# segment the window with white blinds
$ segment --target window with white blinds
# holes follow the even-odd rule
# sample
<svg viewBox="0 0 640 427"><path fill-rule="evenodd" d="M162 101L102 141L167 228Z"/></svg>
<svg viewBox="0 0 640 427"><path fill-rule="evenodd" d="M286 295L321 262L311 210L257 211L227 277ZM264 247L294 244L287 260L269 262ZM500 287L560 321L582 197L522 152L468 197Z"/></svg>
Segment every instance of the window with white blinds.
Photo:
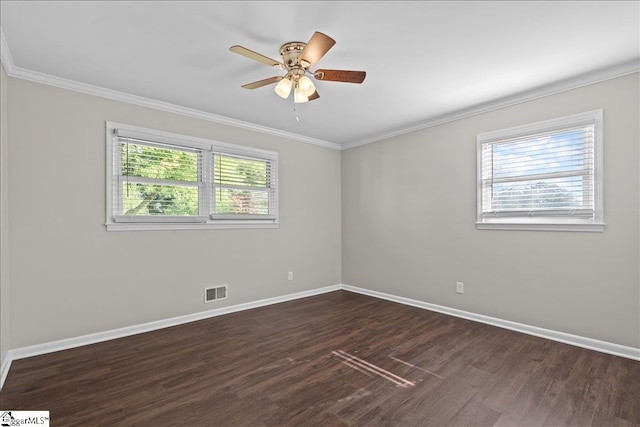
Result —
<svg viewBox="0 0 640 427"><path fill-rule="evenodd" d="M602 109L558 119L477 135L478 179L477 225L479 229L487 228L598 231L603 231L602 204L602 170L601 163L602 127Z"/></svg>
<svg viewBox="0 0 640 427"><path fill-rule="evenodd" d="M205 228L260 228L277 226L278 221L277 210L277 153L273 152L120 124L107 122L107 155L108 159L107 194L107 230Z"/></svg>
<svg viewBox="0 0 640 427"><path fill-rule="evenodd" d="M263 159L220 153L213 153L213 180L215 192L213 203L214 208L212 214L214 218L253 218L258 217L275 219L275 187L274 183L275 163Z"/></svg>

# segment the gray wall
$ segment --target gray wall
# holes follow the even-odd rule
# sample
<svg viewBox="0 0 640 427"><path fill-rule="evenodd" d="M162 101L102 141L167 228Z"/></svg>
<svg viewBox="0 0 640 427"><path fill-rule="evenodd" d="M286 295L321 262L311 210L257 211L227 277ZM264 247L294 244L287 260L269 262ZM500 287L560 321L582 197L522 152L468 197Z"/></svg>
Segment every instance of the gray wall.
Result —
<svg viewBox="0 0 640 427"><path fill-rule="evenodd" d="M344 151L342 157L343 283L435 304L628 346L640 347L639 242L639 97L638 74L615 79ZM600 108L604 108L604 233L476 230L476 134ZM455 294L455 281L465 282L465 294Z"/></svg>
<svg viewBox="0 0 640 427"><path fill-rule="evenodd" d="M342 152L8 77L2 71L1 164L1 355L4 360L8 348L18 348L341 283L639 348L640 322L639 266L640 260L638 73ZM279 151L281 228L273 230L215 230L144 232L105 232L105 145L104 124L106 120ZM602 233L483 231L475 230L475 135L480 133L603 107L605 116L604 162L606 231ZM229 283L229 299L206 305L202 302L203 286ZM465 295L454 293L455 281L465 281ZM295 271L295 281L287 281L288 270Z"/></svg>
<svg viewBox="0 0 640 427"><path fill-rule="evenodd" d="M7 144L7 82L8 78L3 66L0 66L0 368L4 364L8 350L10 349L9 314L10 303L9 298L8 265L8 169Z"/></svg>
<svg viewBox="0 0 640 427"><path fill-rule="evenodd" d="M341 272L340 159L339 151L155 110L9 77L8 104L10 171L9 213L11 220L10 237L10 327L11 349L118 328L338 284ZM105 124L107 120L275 151L279 152L280 228L273 229L106 232L105 227ZM229 299L204 305L203 287L229 284ZM287 281L287 273L294 270L294 281Z"/></svg>

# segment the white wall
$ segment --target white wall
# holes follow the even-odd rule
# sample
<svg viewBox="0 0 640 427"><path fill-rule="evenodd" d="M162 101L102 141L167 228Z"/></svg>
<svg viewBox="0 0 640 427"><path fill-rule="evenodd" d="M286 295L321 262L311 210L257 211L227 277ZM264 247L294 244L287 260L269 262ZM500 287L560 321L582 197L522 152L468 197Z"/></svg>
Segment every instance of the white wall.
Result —
<svg viewBox="0 0 640 427"><path fill-rule="evenodd" d="M10 323L9 315L10 299L9 301L8 262L9 257L8 248L8 182L7 131L8 127L7 112L7 82L8 78L6 73L4 67L0 65L0 368L4 365L7 353L10 348L10 331L9 327Z"/></svg>
<svg viewBox="0 0 640 427"><path fill-rule="evenodd" d="M11 348L17 348L288 294L341 283L340 155L339 151L119 102L13 78L8 80L10 171L9 215L12 219L9 240L11 252L9 275L11 299L10 322ZM105 124L106 120L271 150L279 152L280 224L279 229L110 232L105 231ZM229 284L229 299L204 305L203 287ZM294 270L294 281L287 281L287 273Z"/></svg>
<svg viewBox="0 0 640 427"><path fill-rule="evenodd" d="M639 96L638 73L375 143L342 151L342 172L343 283L498 318L633 347L640 347L639 206ZM604 108L604 216L606 227L603 233L477 230L475 226L476 204L476 134L600 108ZM455 281L465 282L464 295L455 293Z"/></svg>

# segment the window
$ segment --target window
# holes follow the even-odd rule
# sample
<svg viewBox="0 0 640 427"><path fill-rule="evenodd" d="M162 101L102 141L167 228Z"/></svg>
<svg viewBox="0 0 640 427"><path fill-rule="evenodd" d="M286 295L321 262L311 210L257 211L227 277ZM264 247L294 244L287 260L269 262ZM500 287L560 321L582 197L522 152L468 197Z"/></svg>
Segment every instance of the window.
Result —
<svg viewBox="0 0 640 427"><path fill-rule="evenodd" d="M276 227L278 223L277 210L277 153L251 148L120 124L107 122L107 230L133 230L199 228L253 228Z"/></svg>
<svg viewBox="0 0 640 427"><path fill-rule="evenodd" d="M601 155L603 111L598 110L561 118L478 135L477 144L477 229L555 230L570 231L603 231L602 198L602 178Z"/></svg>

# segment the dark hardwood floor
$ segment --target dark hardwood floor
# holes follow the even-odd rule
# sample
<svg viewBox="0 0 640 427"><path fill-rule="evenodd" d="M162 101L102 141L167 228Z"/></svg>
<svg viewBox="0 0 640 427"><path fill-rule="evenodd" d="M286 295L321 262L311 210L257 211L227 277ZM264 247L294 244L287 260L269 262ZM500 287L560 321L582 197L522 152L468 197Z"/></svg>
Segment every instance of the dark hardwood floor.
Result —
<svg viewBox="0 0 640 427"><path fill-rule="evenodd" d="M640 425L640 362L591 351L465 320L344 291L336 292L195 322L166 329L13 362L0 397L0 408L18 410L50 410L51 426L444 426L536 426L540 425L611 426Z"/></svg>

